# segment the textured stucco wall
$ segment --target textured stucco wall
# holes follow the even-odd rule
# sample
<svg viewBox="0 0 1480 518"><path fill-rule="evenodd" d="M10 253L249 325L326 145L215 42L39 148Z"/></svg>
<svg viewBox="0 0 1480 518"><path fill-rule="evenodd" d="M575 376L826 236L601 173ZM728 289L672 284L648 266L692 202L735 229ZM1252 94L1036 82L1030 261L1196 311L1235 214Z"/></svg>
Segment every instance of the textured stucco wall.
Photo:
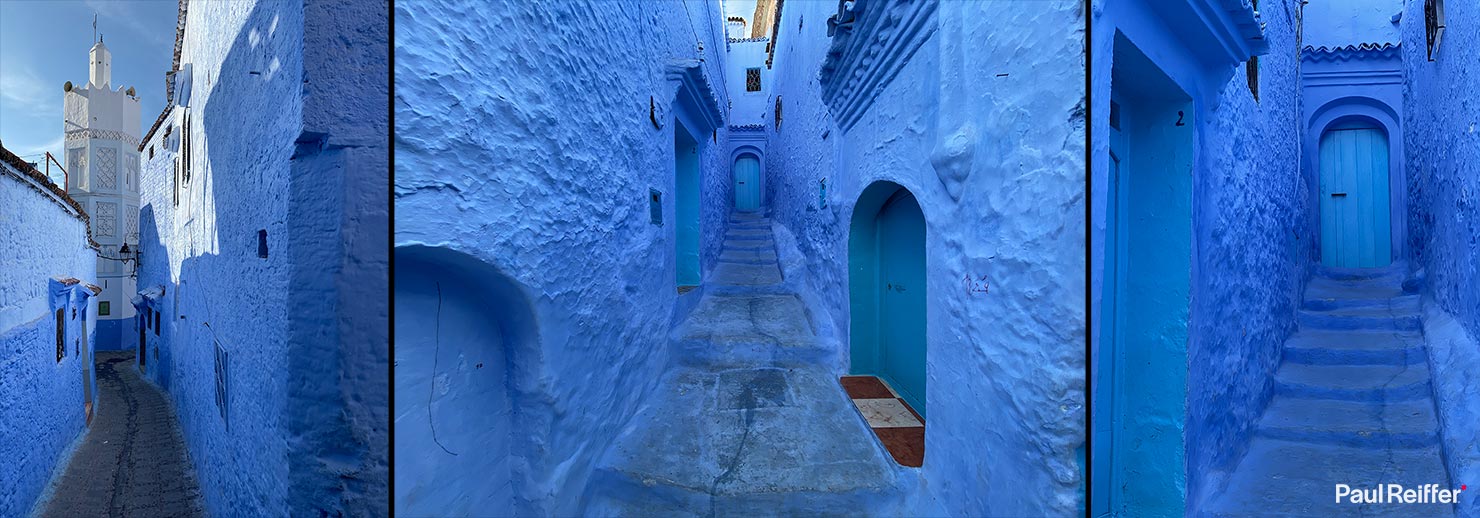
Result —
<svg viewBox="0 0 1480 518"><path fill-rule="evenodd" d="M88 336L79 343L90 300L80 293L82 284L64 288L51 277L73 277L85 282L95 282L96 254L87 246L85 225L71 210L56 205L57 197L35 191L6 164L0 164L6 171L0 172L0 458L0 516L21 516L27 514L46 485L68 446L84 431L84 408L82 347L91 347L96 331L92 321L87 322ZM66 355L59 363L56 358L56 324L52 311L65 307Z"/></svg>
<svg viewBox="0 0 1480 518"><path fill-rule="evenodd" d="M188 134L177 123L172 134L191 142L190 181L180 183L179 206L173 205L172 154L156 147L156 158L147 161L142 198L145 225L140 289L165 285L161 319L162 369L169 371L168 389L209 511L217 515L270 515L287 513L289 443L286 423L287 387L283 373L287 365L289 265L286 259L288 160L300 128L302 7L289 2L194 2L190 6L181 62L191 64L191 104L176 114L178 122L190 117ZM228 352L226 418L218 410L215 392L215 354L217 343ZM256 235L259 228L267 228L271 259L257 259Z"/></svg>
<svg viewBox="0 0 1480 518"><path fill-rule="evenodd" d="M1471 93L1480 83L1480 53L1474 52L1480 41L1480 8L1463 2L1446 2L1447 27L1434 63L1427 61L1422 1L1409 1L1405 7L1402 45L1406 70L1404 138L1408 180L1410 240L1416 266L1425 269L1435 299L1444 310L1454 315L1474 337L1480 333L1480 271L1475 270L1480 252L1480 179L1474 172L1474 164L1480 161L1480 107Z"/></svg>
<svg viewBox="0 0 1480 518"><path fill-rule="evenodd" d="M1451 358L1449 366L1439 366L1435 374L1448 465L1453 483L1464 483L1476 473L1474 461L1480 453L1474 438L1480 437L1480 426L1474 418L1477 395L1475 369L1464 367L1463 360L1480 357L1475 339L1480 333L1480 235L1480 176L1475 175L1475 163L1480 160L1480 107L1473 93L1480 85L1480 24L1480 6L1465 2L1446 1L1446 29L1433 62L1427 61L1423 11L1424 1L1406 1L1403 17L1403 56L1407 78L1404 94L1404 141L1406 158L1409 240L1414 268L1425 270L1430 298L1424 300L1443 312L1453 341L1445 347L1433 342L1440 338L1430 334L1431 348L1447 353L1434 359L1437 365L1444 357ZM1480 516L1480 503L1469 495L1461 507L1470 516ZM1438 313L1430 308L1425 319L1432 322Z"/></svg>
<svg viewBox="0 0 1480 518"><path fill-rule="evenodd" d="M920 202L926 221L928 422L924 465L917 472L928 495L917 514L1017 516L1077 515L1083 482L1074 452L1084 440L1083 60L1083 14L1078 2L1030 2L941 3L932 29L939 27L878 94L851 130L840 130L822 99L818 73L829 44L825 23L837 4L788 2L782 12L772 94L783 96L783 122L769 139L766 168L779 245L802 253L781 252L788 281L805 284L804 297L822 327L819 336L846 337L849 328L848 237L854 204L868 184L885 179L908 188ZM957 201L949 194L932 161L960 127L969 125L965 162L945 162L968 170ZM990 294L969 293L963 277L988 278ZM827 177L827 208L819 207L819 180Z"/></svg>
<svg viewBox="0 0 1480 518"><path fill-rule="evenodd" d="M388 513L387 410L386 250L386 90L372 78L386 76L386 5L368 2L286 1L198 2L190 5L181 63L192 65L189 106L177 109L164 123L175 127L167 143L163 126L145 146L156 149L144 168L141 290L163 285L161 337L149 339L162 350L150 376L170 393L210 512L221 515L371 515ZM174 202L174 161L181 137L190 141L189 182L179 182L179 205ZM225 417L216 404L216 347L227 351ZM266 231L267 257L259 257L258 232Z"/></svg>
<svg viewBox="0 0 1480 518"><path fill-rule="evenodd" d="M772 99L770 95L774 69L764 65L767 57L766 49L769 40L760 40L731 42L725 57L726 75L729 82L726 86L731 102L728 107L730 123L735 125L758 124L766 122L764 118L769 111L767 102ZM761 91L746 92L746 72L747 68L760 68Z"/></svg>
<svg viewBox="0 0 1480 518"><path fill-rule="evenodd" d="M1270 52L1260 57L1260 100L1256 102L1248 88L1243 63L1207 64L1201 48L1189 48L1170 40L1170 28L1152 13L1146 2L1121 0L1095 1L1092 85L1092 185L1108 185L1109 121L1113 43L1119 30L1192 98L1194 132L1191 286L1186 411L1186 487L1177 488L1193 511L1204 479L1217 479L1237 461L1269 396L1283 341L1293 329L1296 302L1313 253L1314 220L1306 201L1310 187L1299 175L1300 110L1294 23L1296 5L1290 2L1268 2L1260 8ZM1092 336L1100 336L1105 255L1106 190L1094 189L1091 215ZM1129 502L1133 506L1164 506L1172 502ZM1097 413L1096 427L1109 415Z"/></svg>
<svg viewBox="0 0 1480 518"><path fill-rule="evenodd" d="M717 4L697 2L510 3L491 10L479 1L445 3L401 2L396 4L396 110L395 239L397 246L424 244L460 251L506 274L530 300L539 346L514 357L508 377L518 392L514 413L529 465L514 483L516 509L528 513L570 515L582 512L582 496L592 467L653 386L666 359L667 334L678 310L691 306L701 290L679 297L675 291L674 156L675 85L665 70L672 60L700 58L696 38L703 41L704 71L722 114L726 107L723 30ZM718 255L730 198L725 126L698 134L702 185L701 261L707 273ZM425 425L426 417L398 415L397 451L427 435L405 427ZM430 475L397 469L397 507L404 506L414 478ZM649 188L663 192L663 226L649 224ZM397 369L397 387L432 374ZM650 96L662 129L650 123ZM481 473L446 473L454 477L478 477ZM421 365L398 357L398 365Z"/></svg>
<svg viewBox="0 0 1480 518"><path fill-rule="evenodd" d="M1403 9L1403 0L1313 0L1304 6L1303 17L1304 24L1303 45L1332 47L1368 43L1388 43L1397 44L1400 40L1399 26L1391 19ZM1272 10L1265 6L1263 12Z"/></svg>

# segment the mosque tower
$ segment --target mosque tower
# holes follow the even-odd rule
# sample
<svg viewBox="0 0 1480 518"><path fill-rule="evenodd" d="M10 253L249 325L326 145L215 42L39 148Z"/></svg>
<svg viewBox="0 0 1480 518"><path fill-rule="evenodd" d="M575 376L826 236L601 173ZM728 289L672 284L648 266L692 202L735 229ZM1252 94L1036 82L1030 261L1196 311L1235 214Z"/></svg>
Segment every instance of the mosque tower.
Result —
<svg viewBox="0 0 1480 518"><path fill-rule="evenodd" d="M133 88L114 87L111 76L111 54L100 36L89 51L89 79L86 85L77 88L69 81L64 86L64 126L67 193L82 205L90 217L90 234L100 246L96 283L105 289L97 298L90 318L96 325L96 346L98 350L123 349L125 331L135 312L128 299L135 291L137 262L117 260L137 253L139 237L140 102Z"/></svg>

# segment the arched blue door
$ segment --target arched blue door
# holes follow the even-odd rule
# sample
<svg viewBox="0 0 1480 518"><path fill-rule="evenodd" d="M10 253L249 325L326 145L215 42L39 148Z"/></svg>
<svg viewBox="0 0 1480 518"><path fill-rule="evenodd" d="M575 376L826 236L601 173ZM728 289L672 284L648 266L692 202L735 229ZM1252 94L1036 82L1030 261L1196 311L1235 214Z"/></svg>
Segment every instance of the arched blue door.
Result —
<svg viewBox="0 0 1480 518"><path fill-rule="evenodd" d="M1369 128L1332 129L1322 136L1320 147L1320 198L1322 241L1322 263L1328 266L1369 268L1387 266L1391 259L1388 142L1382 130Z"/></svg>
<svg viewBox="0 0 1480 518"><path fill-rule="evenodd" d="M882 356L881 374L922 417L926 416L925 321L925 221L919 205L908 191L902 189L880 210L877 222L879 268L879 283L883 288L880 299L880 344Z"/></svg>
<svg viewBox="0 0 1480 518"><path fill-rule="evenodd" d="M760 162L756 156L747 154L738 158L734 164L733 173L735 200L735 210L745 212L752 212L758 210L760 205Z"/></svg>
<svg viewBox="0 0 1480 518"><path fill-rule="evenodd" d="M851 374L882 377L922 417L926 417L926 349L925 222L921 209L913 195L901 186L888 182L876 182L864 190L855 206L849 237L850 342Z"/></svg>

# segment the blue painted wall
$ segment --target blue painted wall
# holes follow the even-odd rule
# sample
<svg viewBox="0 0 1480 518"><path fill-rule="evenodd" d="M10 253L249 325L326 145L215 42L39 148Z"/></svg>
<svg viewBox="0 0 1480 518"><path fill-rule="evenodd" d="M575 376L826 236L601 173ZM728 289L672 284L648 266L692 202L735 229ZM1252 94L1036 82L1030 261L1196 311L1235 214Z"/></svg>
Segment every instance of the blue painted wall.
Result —
<svg viewBox="0 0 1480 518"><path fill-rule="evenodd" d="M584 494L592 468L653 387L667 359L667 332L702 295L702 289L680 296L675 289L674 117L693 131L699 112L680 109L669 67L678 61L704 59L699 68L713 112L721 117L727 108L724 30L718 4L691 0L684 2L599 2L592 5L509 3L490 10L482 1L396 3L396 246L433 246L466 255L490 272L503 272L514 292L525 293L537 342L513 350L507 374L523 466L513 475L511 508L526 514L576 515L584 511ZM721 120L717 131L693 132L698 145L701 273L708 276L719 252L732 199L727 125ZM426 413L403 414L398 403L396 451L419 448L446 455L431 443ZM397 388L431 377L430 364L397 347ZM412 478L430 475L397 467L397 511L405 512ZM649 189L662 191L663 225L649 224ZM442 476L480 479L487 473L462 467L443 472ZM434 309L398 308L397 314L433 315ZM490 305L506 304L502 296L490 294Z"/></svg>
<svg viewBox="0 0 1480 518"><path fill-rule="evenodd" d="M1180 3L1153 11L1149 3L1138 0L1102 0L1092 3L1094 30L1092 84L1092 186L1106 186L1109 168L1109 105L1113 44L1118 33L1127 38L1192 98L1192 113L1187 114L1196 135L1193 146L1190 293L1186 377L1185 466L1160 466L1186 470L1185 485L1165 489L1149 500L1128 502L1117 511L1133 513L1194 511L1202 487L1216 485L1237 460L1269 396L1282 342L1293 328L1294 307L1313 254L1314 219L1308 208L1309 184L1299 175L1300 130L1294 2L1260 2L1269 52L1259 58L1260 99L1256 101L1249 91L1243 63L1222 55L1200 55L1192 52L1225 48L1212 45L1191 45L1173 35L1197 27ZM1107 191L1096 188L1091 206L1092 336L1102 336ZM1097 405L1096 427L1113 422ZM1174 457L1148 461L1178 463ZM1096 387L1105 374L1097 372Z"/></svg>
<svg viewBox="0 0 1480 518"><path fill-rule="evenodd" d="M771 125L765 166L779 252L787 282L795 284L819 325L818 336L838 338L846 362L849 321L848 227L861 192L874 181L887 180L902 185L918 198L925 220L928 416L924 467L902 471L922 483L913 515L1077 516L1083 480L1074 452L1084 439L1084 279L1083 214L1083 62L1062 57L1082 54L1083 10L1076 2L939 2L936 20L924 24L915 53L877 60L897 63L897 72L866 95L830 108L817 75L831 45L826 20L838 11L836 2L787 2L782 11L766 122L772 121L775 95L783 97L783 120L779 129ZM883 12L910 5L863 2L862 11ZM850 128L841 128L837 116L844 108L859 116ZM971 292L964 278L988 282L988 294ZM826 178L826 207L819 198L821 179Z"/></svg>
<svg viewBox="0 0 1480 518"><path fill-rule="evenodd" d="M144 146L155 146L155 158L145 158L141 214L143 259L140 290L164 286L160 364L149 369L169 391L210 513L220 515L387 514L388 337L385 325L388 252L384 248L387 153L384 79L387 31L385 5L348 1L191 3L180 61L191 65L189 106L176 109ZM190 182L179 182L179 204L175 203L174 163L180 142L162 143L166 127L173 125L172 137L191 141ZM225 417L216 404L216 347L227 351ZM265 229L268 258L259 257L258 234ZM181 128L188 115L190 132Z"/></svg>
<svg viewBox="0 0 1480 518"><path fill-rule="evenodd" d="M57 468L66 466L70 447L85 430L83 369L91 366L83 362L83 348L94 348L97 329L87 321L87 336L81 336L92 300L84 284L64 285L52 279L69 277L96 283L96 254L89 248L85 216L66 204L62 195L46 192L41 183L7 163L0 163L0 266L0 342L0 456L7 460L0 462L0 516L22 516L28 514ZM55 309L63 309L66 356L57 362ZM0 153L7 161L15 156L0 148Z"/></svg>
<svg viewBox="0 0 1480 518"><path fill-rule="evenodd" d="M1423 1L1403 2L1402 55L1407 81L1404 99L1404 151L1407 157L1407 199L1412 268L1426 272L1426 331L1435 371L1435 388L1446 449L1446 463L1454 484L1464 483L1480 474L1480 408L1473 383L1480 360L1480 275L1475 266L1480 259L1480 176L1475 175L1475 164L1480 161L1480 138L1476 126L1480 113L1473 93L1480 85L1480 7L1468 2L1446 1L1446 28L1433 62L1427 61ZM1480 516L1480 499L1472 490L1462 493L1461 516ZM1435 330L1440 321L1445 332Z"/></svg>

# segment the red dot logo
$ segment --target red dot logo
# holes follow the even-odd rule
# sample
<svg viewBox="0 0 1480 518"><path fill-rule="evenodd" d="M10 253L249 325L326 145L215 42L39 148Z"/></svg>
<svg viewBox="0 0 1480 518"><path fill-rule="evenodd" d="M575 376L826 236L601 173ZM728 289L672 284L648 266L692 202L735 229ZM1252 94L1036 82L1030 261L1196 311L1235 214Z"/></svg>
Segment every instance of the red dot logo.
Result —
<svg viewBox="0 0 1480 518"><path fill-rule="evenodd" d="M1461 489L1462 491L1467 489L1467 486L1462 484Z"/></svg>

